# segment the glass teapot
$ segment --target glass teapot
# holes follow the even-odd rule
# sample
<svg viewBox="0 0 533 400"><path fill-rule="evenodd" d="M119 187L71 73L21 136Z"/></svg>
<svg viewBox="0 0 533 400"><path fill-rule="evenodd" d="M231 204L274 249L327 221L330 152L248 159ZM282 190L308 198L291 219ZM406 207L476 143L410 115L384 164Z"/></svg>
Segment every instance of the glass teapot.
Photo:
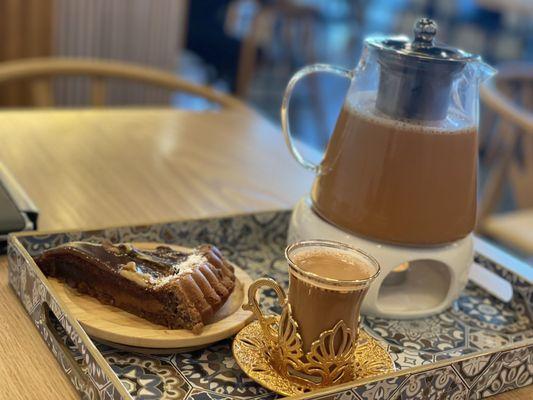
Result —
<svg viewBox="0 0 533 400"><path fill-rule="evenodd" d="M281 109L282 127L290 152L304 168L314 171L316 176L311 192L313 210L324 219L350 233L385 242L412 245L433 245L452 242L466 236L474 230L476 217L478 107L480 83L494 74L495 70L483 62L480 57L434 41L437 28L432 20L424 18L415 22L413 42L405 37L370 37L365 39L363 54L355 70L320 64L305 67L294 75L287 86ZM333 73L349 79L351 84L321 163L317 165L305 160L294 145L289 126L288 107L293 88L301 78L317 72Z"/></svg>

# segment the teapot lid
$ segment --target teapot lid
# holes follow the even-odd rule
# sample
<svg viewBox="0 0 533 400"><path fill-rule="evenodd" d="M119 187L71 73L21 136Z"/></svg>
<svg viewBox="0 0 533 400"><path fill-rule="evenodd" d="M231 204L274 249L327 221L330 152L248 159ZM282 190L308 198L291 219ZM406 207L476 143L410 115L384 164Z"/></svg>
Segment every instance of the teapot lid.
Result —
<svg viewBox="0 0 533 400"><path fill-rule="evenodd" d="M456 63L462 64L471 61L479 60L479 55L472 54L462 50L439 42L435 42L435 37L438 29L436 22L428 18L421 18L416 21L413 29L414 33L414 38L412 42L405 36L383 37L377 36L370 37L365 40L370 45L378 49L380 53L391 57L406 58L406 62L411 61L424 61L440 63L447 63L451 64Z"/></svg>
<svg viewBox="0 0 533 400"><path fill-rule="evenodd" d="M380 79L376 105L378 109L393 118L403 118L421 120L440 120L446 117L450 98L451 87L454 80L468 62L480 60L479 56L464 51L441 43L436 43L434 39L437 32L437 24L429 18L421 18L414 24L414 39L411 43L406 36L392 37L371 37L364 40L368 45L377 50L379 63L381 67Z"/></svg>

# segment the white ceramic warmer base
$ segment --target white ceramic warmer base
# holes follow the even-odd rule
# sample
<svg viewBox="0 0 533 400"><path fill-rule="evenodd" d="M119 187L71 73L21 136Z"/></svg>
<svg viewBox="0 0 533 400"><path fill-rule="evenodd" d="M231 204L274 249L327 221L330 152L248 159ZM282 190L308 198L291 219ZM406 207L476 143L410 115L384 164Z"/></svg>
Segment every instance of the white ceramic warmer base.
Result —
<svg viewBox="0 0 533 400"><path fill-rule="evenodd" d="M452 302L460 295L468 280L468 273L473 261L473 239L472 234L461 240L443 246L425 247L410 247L393 245L376 242L350 234L326 222L312 211L310 197L304 197L297 204L293 211L288 234L288 242L312 239L325 239L338 241L351 245L364 251L376 258L380 264L381 272L371 286L362 307L363 314L392 318L407 319L427 316L438 313L451 306ZM409 261L409 267L405 273L393 272L394 268Z"/></svg>

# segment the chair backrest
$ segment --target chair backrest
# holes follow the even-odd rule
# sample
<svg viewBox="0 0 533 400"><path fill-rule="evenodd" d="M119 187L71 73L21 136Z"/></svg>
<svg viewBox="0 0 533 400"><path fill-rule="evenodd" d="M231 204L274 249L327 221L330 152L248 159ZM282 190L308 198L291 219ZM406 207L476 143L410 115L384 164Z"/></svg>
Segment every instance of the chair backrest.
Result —
<svg viewBox="0 0 533 400"><path fill-rule="evenodd" d="M52 83L55 76L88 76L91 82L90 89L90 98L92 106L104 106L106 102L107 84L107 78L116 78L133 81L173 91L185 92L206 99L219 105L223 108L247 108L241 101L207 87L190 83L172 74L156 69L122 62L100 61L92 59L56 58L34 58L0 63L0 83L18 80L29 80L34 105L38 107L52 107L54 103L53 88Z"/></svg>
<svg viewBox="0 0 533 400"><path fill-rule="evenodd" d="M481 99L484 105L504 119L524 131L533 130L533 64L529 63L513 63L504 65L500 68L496 77L485 84L481 88Z"/></svg>
<svg viewBox="0 0 533 400"><path fill-rule="evenodd" d="M261 6L252 20L250 26L243 39L240 51L236 87L236 94L241 98L246 98L256 69L257 51L262 42L279 44L280 39L282 42L282 49L291 55L303 53L308 64L316 62L313 45L315 41L314 34L315 24L319 18L319 14L315 7L297 4L286 0L281 0ZM231 16L226 23L231 24ZM278 29L278 36L273 36ZM238 8L238 3L233 4ZM286 61L290 63L291 59ZM231 13L231 9L227 12Z"/></svg>
<svg viewBox="0 0 533 400"><path fill-rule="evenodd" d="M506 182L510 183L516 205L521 208L528 207L533 207L533 64L525 63L513 63L500 66L498 75L481 88L481 98L486 120L482 121L480 133L481 143L484 149L484 160L489 173L482 195L479 219L482 220L494 211L502 194Z"/></svg>

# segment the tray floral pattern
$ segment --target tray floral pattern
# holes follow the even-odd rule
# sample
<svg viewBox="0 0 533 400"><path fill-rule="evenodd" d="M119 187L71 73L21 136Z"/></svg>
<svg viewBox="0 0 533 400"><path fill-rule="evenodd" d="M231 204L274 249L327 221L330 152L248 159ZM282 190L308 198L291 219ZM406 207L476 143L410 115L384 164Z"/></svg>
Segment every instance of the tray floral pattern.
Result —
<svg viewBox="0 0 533 400"><path fill-rule="evenodd" d="M283 211L143 226L77 232L11 236L8 252L11 284L48 345L81 394L88 398L116 399L132 397L138 399L274 399L276 395L252 381L240 370L232 356L230 339L219 342L205 349L169 355L143 355L128 352L95 342L97 350L111 369L105 368L80 337L77 324L61 309L47 289L29 258L47 249L72 240L155 241L192 246L208 242L217 245L233 262L247 270L252 277L269 276L286 286L288 281L283 255L290 212ZM422 319L404 321L367 317L363 322L365 330L384 344L393 356L398 372L351 388L343 386L325 394L313 393L308 398L341 400L348 399L393 399L446 398L453 399L480 398L533 383L533 328L532 324L533 290L530 284L482 254L476 254L476 261L508 280L513 285L514 297L510 303L502 303L474 285L469 285L453 307L438 315ZM42 303L47 303L55 316L54 322L74 357L88 378L80 379L68 362L68 357L43 325ZM276 311L275 294L267 290L262 294L268 307ZM122 388L117 388L117 380L109 377L110 370L120 379Z"/></svg>

